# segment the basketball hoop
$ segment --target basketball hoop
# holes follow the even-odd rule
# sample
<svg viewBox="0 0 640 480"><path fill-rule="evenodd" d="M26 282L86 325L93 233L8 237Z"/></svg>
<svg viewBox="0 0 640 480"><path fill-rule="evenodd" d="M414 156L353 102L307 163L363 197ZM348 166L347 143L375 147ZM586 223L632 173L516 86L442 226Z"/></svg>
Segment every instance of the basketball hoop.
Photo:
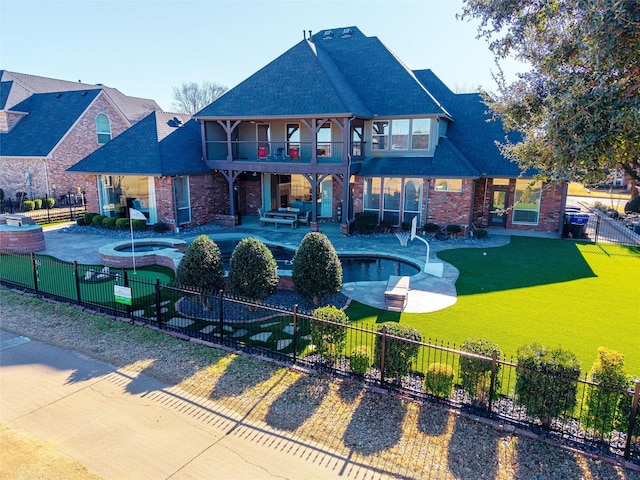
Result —
<svg viewBox="0 0 640 480"><path fill-rule="evenodd" d="M396 237L399 239L401 246L406 247L408 243L408 241L411 235L409 232L395 232Z"/></svg>

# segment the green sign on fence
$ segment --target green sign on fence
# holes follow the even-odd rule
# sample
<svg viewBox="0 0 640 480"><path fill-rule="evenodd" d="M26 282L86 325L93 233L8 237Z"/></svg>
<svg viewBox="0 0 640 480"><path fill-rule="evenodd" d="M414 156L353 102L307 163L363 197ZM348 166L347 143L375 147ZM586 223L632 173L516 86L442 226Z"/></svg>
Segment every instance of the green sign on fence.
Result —
<svg viewBox="0 0 640 480"><path fill-rule="evenodd" d="M115 302L131 306L132 304L132 292L130 287L126 287L117 285L114 285Z"/></svg>

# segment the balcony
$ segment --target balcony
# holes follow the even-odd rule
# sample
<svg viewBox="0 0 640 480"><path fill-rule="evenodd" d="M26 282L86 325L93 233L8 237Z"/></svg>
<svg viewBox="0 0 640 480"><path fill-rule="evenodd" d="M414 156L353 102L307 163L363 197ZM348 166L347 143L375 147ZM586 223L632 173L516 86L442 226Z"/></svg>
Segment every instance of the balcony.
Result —
<svg viewBox="0 0 640 480"><path fill-rule="evenodd" d="M280 142L233 141L231 145L232 161L237 162L263 162L297 164L311 164L313 155L313 144L309 142L290 143ZM323 142L316 145L316 164L343 164L344 142ZM205 141L207 161L228 161L228 145L226 141ZM358 144L358 152L360 149L360 144Z"/></svg>

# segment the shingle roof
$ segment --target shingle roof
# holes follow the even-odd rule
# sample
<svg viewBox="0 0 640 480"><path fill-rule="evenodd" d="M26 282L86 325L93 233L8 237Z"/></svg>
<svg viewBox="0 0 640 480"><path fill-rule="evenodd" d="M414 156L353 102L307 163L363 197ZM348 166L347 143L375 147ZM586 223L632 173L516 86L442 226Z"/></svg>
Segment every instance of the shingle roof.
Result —
<svg viewBox="0 0 640 480"><path fill-rule="evenodd" d="M449 139L442 137L433 157L428 156L422 157L390 157L386 156L365 158L358 174L362 176L376 176L429 177L476 178L481 173L462 154Z"/></svg>
<svg viewBox="0 0 640 480"><path fill-rule="evenodd" d="M17 105L33 94L70 91L104 90L114 103L131 123L135 123L152 111L161 109L154 100L127 96L116 89L99 84L95 85L56 79L8 71L0 69L0 110L15 110Z"/></svg>
<svg viewBox="0 0 640 480"><path fill-rule="evenodd" d="M212 172L202 160L202 149L199 123L188 116L164 112L153 112L139 122L67 170L82 173L162 176L196 174L204 174Z"/></svg>
<svg viewBox="0 0 640 480"><path fill-rule="evenodd" d="M409 70L376 37L367 37L354 27L350 27L350 36L335 35L331 40L325 40L325 30L307 39L302 41L198 113L195 117L277 117L334 114L353 114L367 119L373 116L446 114Z"/></svg>
<svg viewBox="0 0 640 480"><path fill-rule="evenodd" d="M75 122L101 92L101 90L84 90L30 95L30 97L15 106L14 110L28 112L9 132L0 133L0 156L43 157L49 155L58 142L62 139Z"/></svg>
<svg viewBox="0 0 640 480"><path fill-rule="evenodd" d="M496 142L504 142L506 134L499 120L494 120L489 109L479 93L455 94L430 70L420 70L414 72L419 80L440 100L443 105L453 116L455 120L447 127L447 137L459 150L466 159L474 165L483 176L496 177L518 177L521 172L517 164L504 157L501 153ZM517 141L518 134L510 134L511 141Z"/></svg>

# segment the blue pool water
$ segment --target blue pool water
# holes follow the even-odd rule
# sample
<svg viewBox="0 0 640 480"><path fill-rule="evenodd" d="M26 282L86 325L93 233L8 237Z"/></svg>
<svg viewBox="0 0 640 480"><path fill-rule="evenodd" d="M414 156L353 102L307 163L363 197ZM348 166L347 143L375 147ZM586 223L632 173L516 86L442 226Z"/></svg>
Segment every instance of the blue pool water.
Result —
<svg viewBox="0 0 640 480"><path fill-rule="evenodd" d="M419 273L420 269L413 264L398 259L375 256L359 256L341 255L340 258L342 264L343 274L343 283L362 281L386 281L392 275L411 276ZM278 264L278 270L291 270L294 251L283 247L271 245L266 245L272 252ZM220 249L227 268L229 260L235 246L238 242L234 240L215 241Z"/></svg>

